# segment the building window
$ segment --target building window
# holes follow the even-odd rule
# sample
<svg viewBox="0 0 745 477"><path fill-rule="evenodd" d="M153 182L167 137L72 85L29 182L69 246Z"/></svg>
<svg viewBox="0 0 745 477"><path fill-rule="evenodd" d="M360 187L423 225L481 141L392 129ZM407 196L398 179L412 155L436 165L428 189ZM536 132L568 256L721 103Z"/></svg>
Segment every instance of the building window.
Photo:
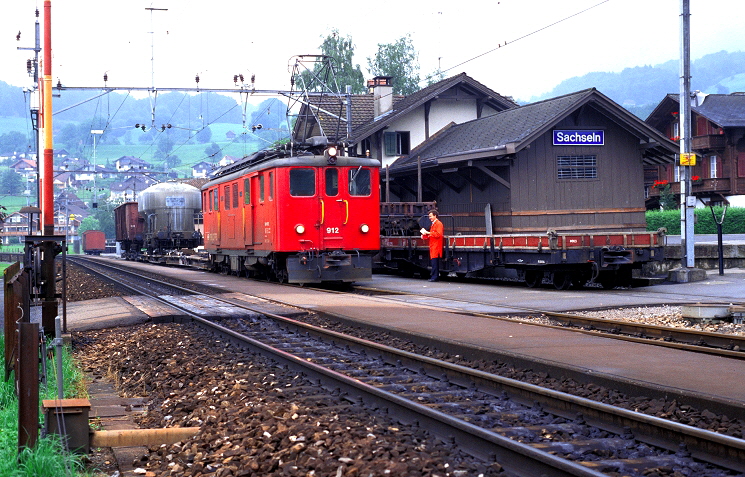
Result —
<svg viewBox="0 0 745 477"><path fill-rule="evenodd" d="M410 151L410 132L384 132L384 138L385 152L387 156L394 156L408 154Z"/></svg>
<svg viewBox="0 0 745 477"><path fill-rule="evenodd" d="M718 165L717 156L714 155L709 157L709 178L718 178Z"/></svg>
<svg viewBox="0 0 745 477"><path fill-rule="evenodd" d="M562 180L587 179L597 179L597 160L595 155L575 155L573 156L557 156L557 179Z"/></svg>

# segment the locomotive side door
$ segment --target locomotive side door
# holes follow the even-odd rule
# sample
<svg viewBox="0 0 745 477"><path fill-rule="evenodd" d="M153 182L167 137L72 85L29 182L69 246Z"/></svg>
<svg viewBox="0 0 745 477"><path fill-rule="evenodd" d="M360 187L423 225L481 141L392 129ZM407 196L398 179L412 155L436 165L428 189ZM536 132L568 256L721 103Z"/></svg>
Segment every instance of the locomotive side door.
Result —
<svg viewBox="0 0 745 477"><path fill-rule="evenodd" d="M343 249L343 239L344 229L349 219L349 202L341 183L343 179L343 171L338 168L329 167L319 170L322 182L319 187L320 207L320 236L322 249Z"/></svg>
<svg viewBox="0 0 745 477"><path fill-rule="evenodd" d="M250 178L251 203L251 235L253 245L261 245L263 241L262 212L264 205L264 182L263 175L255 175Z"/></svg>
<svg viewBox="0 0 745 477"><path fill-rule="evenodd" d="M244 246L249 246L253 244L253 213L254 205L253 198L251 195L251 178L245 177L242 180L243 194L242 192L241 223L243 224L242 231L242 237Z"/></svg>

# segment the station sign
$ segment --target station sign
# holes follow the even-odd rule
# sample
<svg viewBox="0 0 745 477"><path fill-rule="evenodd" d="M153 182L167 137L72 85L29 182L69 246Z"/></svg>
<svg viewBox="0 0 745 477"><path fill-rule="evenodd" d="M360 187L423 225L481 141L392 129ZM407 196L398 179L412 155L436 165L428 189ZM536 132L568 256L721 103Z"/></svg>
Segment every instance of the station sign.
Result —
<svg viewBox="0 0 745 477"><path fill-rule="evenodd" d="M604 145L604 130L553 130L553 145L594 146L600 146Z"/></svg>

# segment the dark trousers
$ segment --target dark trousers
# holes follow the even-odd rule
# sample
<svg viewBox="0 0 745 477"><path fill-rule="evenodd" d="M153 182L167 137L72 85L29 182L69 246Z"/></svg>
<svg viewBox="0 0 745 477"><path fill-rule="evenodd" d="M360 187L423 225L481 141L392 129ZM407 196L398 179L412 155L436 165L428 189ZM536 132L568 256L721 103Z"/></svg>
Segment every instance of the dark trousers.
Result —
<svg viewBox="0 0 745 477"><path fill-rule="evenodd" d="M436 258L431 258L431 275L430 280L435 280L439 279L439 268L440 258L438 257L434 257Z"/></svg>

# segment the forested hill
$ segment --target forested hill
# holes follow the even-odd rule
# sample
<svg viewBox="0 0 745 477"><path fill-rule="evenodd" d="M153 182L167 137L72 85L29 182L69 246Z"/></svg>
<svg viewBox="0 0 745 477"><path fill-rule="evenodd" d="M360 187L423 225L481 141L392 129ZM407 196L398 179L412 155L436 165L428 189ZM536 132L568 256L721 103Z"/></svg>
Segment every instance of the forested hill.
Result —
<svg viewBox="0 0 745 477"><path fill-rule="evenodd" d="M679 93L679 60L672 60L655 66L643 66L625 69L618 73L591 72L583 76L570 78L563 81L548 93L531 98L529 103L566 94L594 87L644 120L657 104L669 93ZM720 51L691 62L691 90L699 90L706 93L724 94L745 91L745 52L732 52Z"/></svg>

